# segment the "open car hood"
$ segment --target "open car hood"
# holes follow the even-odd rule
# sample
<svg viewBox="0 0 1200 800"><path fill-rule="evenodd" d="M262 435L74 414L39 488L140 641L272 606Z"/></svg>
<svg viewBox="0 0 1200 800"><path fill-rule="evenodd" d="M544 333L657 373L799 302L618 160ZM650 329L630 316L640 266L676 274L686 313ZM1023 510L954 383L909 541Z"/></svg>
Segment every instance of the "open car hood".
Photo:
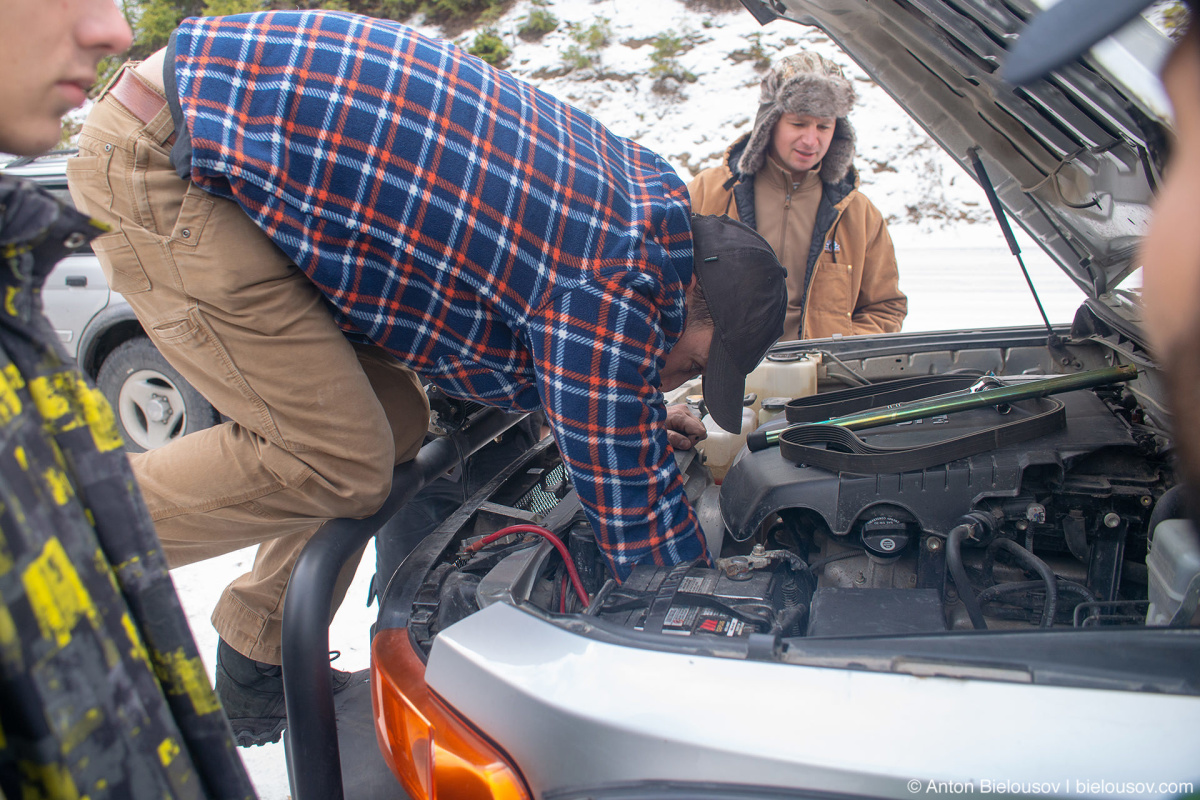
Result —
<svg viewBox="0 0 1200 800"><path fill-rule="evenodd" d="M1170 110L1158 80L1158 71L1171 41L1142 18L1082 58L1027 88L1012 88L999 75L1006 53L1039 5L1029 0L741 0L762 24L780 18L821 28L974 178L969 152L976 147L1007 214L1044 247L1089 298L1105 296L1136 268L1137 245L1146 227L1166 154Z"/></svg>

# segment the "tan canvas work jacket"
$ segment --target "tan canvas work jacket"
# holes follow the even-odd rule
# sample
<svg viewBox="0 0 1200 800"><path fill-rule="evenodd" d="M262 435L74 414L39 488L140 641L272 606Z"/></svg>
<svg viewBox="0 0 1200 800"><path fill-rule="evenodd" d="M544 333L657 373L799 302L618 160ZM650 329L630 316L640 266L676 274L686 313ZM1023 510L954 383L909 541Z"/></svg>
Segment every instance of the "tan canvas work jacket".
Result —
<svg viewBox="0 0 1200 800"><path fill-rule="evenodd" d="M848 335L899 331L907 312L907 299L898 286L898 272L893 245L881 213L858 189L858 174L852 166L843 181L823 184L807 253L790 252L783 239L770 229L759 230L776 251L788 273L789 304L783 340L826 338L834 334ZM688 186L694 214L726 214L758 229L761 210L756 209L755 175L736 180L730 165L736 164L746 141L745 136L727 151L725 164L701 172ZM760 203L777 193L777 205L767 215L775 217L793 201L785 182L769 180L767 192L756 192ZM759 172L777 168L769 159Z"/></svg>

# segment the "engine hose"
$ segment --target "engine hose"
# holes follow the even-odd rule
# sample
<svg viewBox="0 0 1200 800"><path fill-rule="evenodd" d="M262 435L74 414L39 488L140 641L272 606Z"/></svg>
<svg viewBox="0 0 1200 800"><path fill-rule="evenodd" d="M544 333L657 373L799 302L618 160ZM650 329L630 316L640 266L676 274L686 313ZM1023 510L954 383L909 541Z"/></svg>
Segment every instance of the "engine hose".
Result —
<svg viewBox="0 0 1200 800"><path fill-rule="evenodd" d="M802 558L797 554L789 550L778 550L774 552L781 554L782 559L786 561L797 573L807 573L810 569L810 565Z"/></svg>
<svg viewBox="0 0 1200 800"><path fill-rule="evenodd" d="M997 538L990 544L985 552L985 574L990 575L990 567L998 550L1004 550L1011 554L1027 568L1037 572L1041 577L1046 590L1046 597L1040 627L1047 628L1052 626L1057 607L1057 579L1050 567L1042 560L1012 540L1004 538Z"/></svg>
<svg viewBox="0 0 1200 800"><path fill-rule="evenodd" d="M959 596L975 629L986 630L987 626L979 603L973 592L962 560L961 551L962 540L972 532L969 525L959 525L952 528L947 537L946 552L946 565Z"/></svg>
<svg viewBox="0 0 1200 800"><path fill-rule="evenodd" d="M771 633L783 636L789 636L792 630L805 616L808 610L808 606L803 604L783 608L776 616L776 620L771 629Z"/></svg>
<svg viewBox="0 0 1200 800"><path fill-rule="evenodd" d="M1141 563L1133 561L1127 560L1122 563L1122 568L1121 575L1122 581L1129 581L1144 586L1148 585L1149 578L1147 565L1143 562Z"/></svg>
<svg viewBox="0 0 1200 800"><path fill-rule="evenodd" d="M788 575L782 584L781 590L785 606L792 606L801 602L801 590L794 575Z"/></svg>
<svg viewBox="0 0 1200 800"><path fill-rule="evenodd" d="M1155 505L1148 524L1148 532L1152 538L1156 526L1165 520L1183 518L1187 517L1186 496L1183 484L1177 484L1169 489L1163 494Z"/></svg>
<svg viewBox="0 0 1200 800"><path fill-rule="evenodd" d="M983 590L978 598L981 603L994 601L999 599L1001 595L1025 591L1032 591L1044 589L1044 580L1019 581L993 585ZM1073 581L1057 578L1057 589L1060 594L1072 594L1081 598L1081 602L1097 603L1096 596L1087 587Z"/></svg>
<svg viewBox="0 0 1200 800"><path fill-rule="evenodd" d="M786 574L781 587L783 606L777 613L771 632L778 635L789 636L800 621L807 614L808 606L799 582L802 574L807 581L813 580L810 574L791 571ZM811 600L811 591L808 596Z"/></svg>

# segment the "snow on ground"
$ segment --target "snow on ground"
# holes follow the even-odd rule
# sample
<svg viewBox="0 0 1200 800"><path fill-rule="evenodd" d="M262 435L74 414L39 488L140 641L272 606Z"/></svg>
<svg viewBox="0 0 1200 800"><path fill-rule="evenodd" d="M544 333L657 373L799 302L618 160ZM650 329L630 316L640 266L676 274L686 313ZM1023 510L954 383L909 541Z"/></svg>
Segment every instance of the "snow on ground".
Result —
<svg viewBox="0 0 1200 800"><path fill-rule="evenodd" d="M513 49L509 70L596 117L616 133L633 138L663 155L686 181L703 168L718 164L725 147L752 126L761 75L744 55L758 42L771 59L808 47L842 64L861 98L851 118L857 130L862 188L890 221L901 270L901 285L911 299L905 330L934 330L962 327L1037 323L1041 319L1014 259L1010 255L979 187L818 30L778 22L762 28L746 12L714 13L693 10L681 0L556 0L547 8L559 18L559 29L536 42L525 42L515 34L531 7L529 0L518 0L498 22L498 29ZM207 618L224 584L250 567L252 549L174 571L174 578L211 677L217 638ZM365 602L374 554L369 546L354 583L331 628L331 646L343 653L336 666L349 670L365 669L369 661L368 629L374 619ZM1083 294L1025 237L1020 237L1027 264L1052 322L1069 321ZM650 74L652 41L663 33L686 38L692 46L677 59L697 80L678 84L679 94L655 92ZM289 796L282 744L241 750L261 800L283 800ZM596 68L571 73L564 70L563 52L573 43L567 27L586 28L602 17L608 19L613 35ZM457 43L469 47L474 31L456 36ZM440 30L426 26L423 31L441 36Z"/></svg>

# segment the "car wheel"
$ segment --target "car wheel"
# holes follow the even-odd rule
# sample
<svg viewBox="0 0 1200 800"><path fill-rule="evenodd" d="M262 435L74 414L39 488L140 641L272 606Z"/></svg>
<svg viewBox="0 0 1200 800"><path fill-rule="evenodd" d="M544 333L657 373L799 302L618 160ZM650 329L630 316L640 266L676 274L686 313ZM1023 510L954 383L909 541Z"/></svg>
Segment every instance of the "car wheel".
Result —
<svg viewBox="0 0 1200 800"><path fill-rule="evenodd" d="M121 344L105 359L98 373L97 384L115 411L120 431L125 440L127 452L142 452L159 447L188 433L210 427L220 419L214 407L171 366L148 338L138 337Z"/></svg>

